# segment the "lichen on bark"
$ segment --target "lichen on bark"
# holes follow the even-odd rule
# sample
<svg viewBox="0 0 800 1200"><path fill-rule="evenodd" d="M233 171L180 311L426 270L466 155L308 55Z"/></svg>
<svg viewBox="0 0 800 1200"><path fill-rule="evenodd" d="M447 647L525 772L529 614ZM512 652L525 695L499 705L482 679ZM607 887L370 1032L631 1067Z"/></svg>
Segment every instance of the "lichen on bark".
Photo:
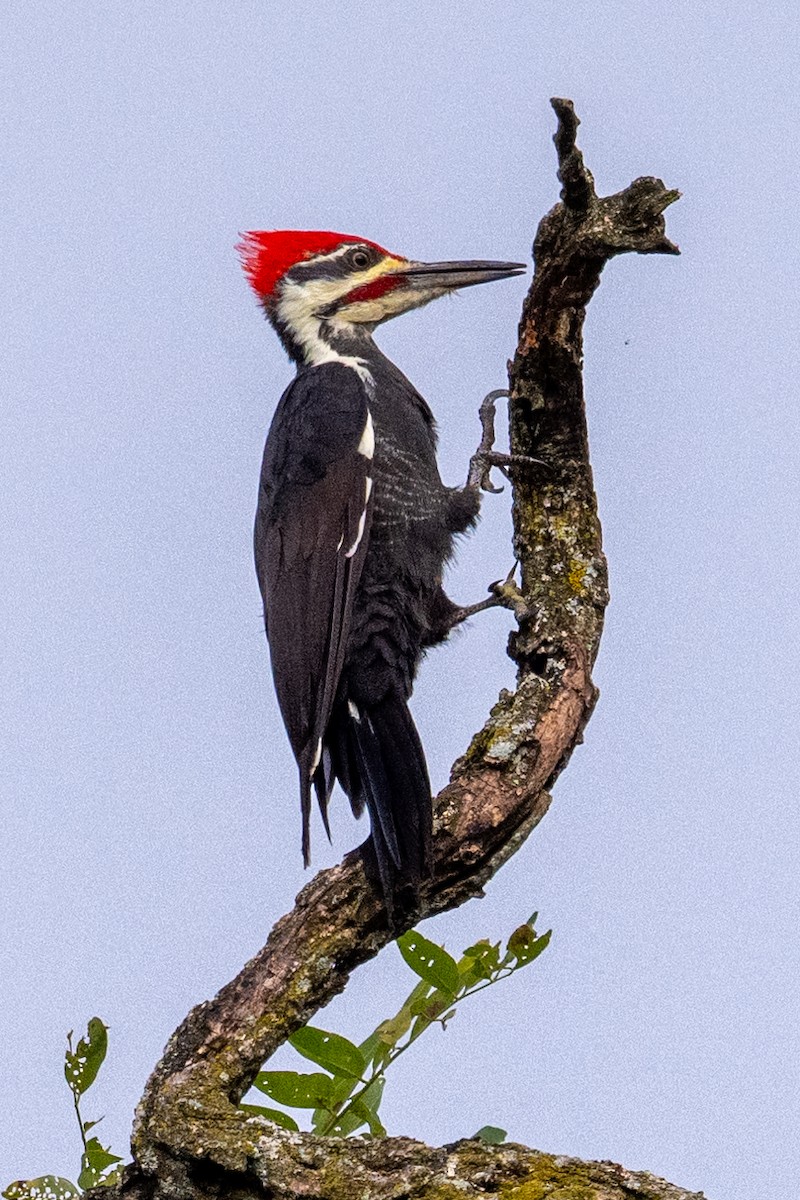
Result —
<svg viewBox="0 0 800 1200"><path fill-rule="evenodd" d="M561 199L540 223L534 246L535 272L520 323L518 346L508 375L511 454L542 461L511 468L515 549L526 610L508 644L517 668L517 688L503 693L436 800L435 873L422 895L417 920L460 904L479 891L543 817L550 802L550 789L580 739L597 697L591 677L609 593L590 464L582 386L582 332L586 309L606 261L623 252L677 254L665 235L663 210L679 196L654 178L639 179L615 196L599 198L574 140L578 123L570 101L554 100ZM102 1191L102 1200L200 1200L201 1196L341 1200L413 1197L417 1200L452 1200L471 1194L515 1200L697 1200L699 1195L612 1164L560 1158L516 1145L488 1146L473 1140L435 1149L405 1138L336 1140L288 1132L236 1108L260 1068L276 1049L345 986L350 973L394 938L356 850L335 867L318 873L298 896L293 910L276 923L264 947L214 999L195 1007L172 1037L137 1107L132 1146L134 1157L121 1185Z"/></svg>

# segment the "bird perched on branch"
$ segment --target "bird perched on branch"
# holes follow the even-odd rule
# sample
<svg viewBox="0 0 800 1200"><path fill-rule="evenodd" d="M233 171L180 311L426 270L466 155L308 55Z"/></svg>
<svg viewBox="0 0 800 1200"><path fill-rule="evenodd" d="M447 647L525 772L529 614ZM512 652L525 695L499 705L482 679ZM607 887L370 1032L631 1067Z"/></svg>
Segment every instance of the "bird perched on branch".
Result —
<svg viewBox="0 0 800 1200"><path fill-rule="evenodd" d="M377 870L389 914L405 892L413 898L431 869L432 801L425 756L408 704L418 663L426 648L439 643L463 617L493 601L461 609L442 590L442 574L457 535L474 525L490 465L504 458L490 453L491 439L473 459L465 487L445 487L437 469L435 424L429 405L395 365L381 353L371 336L378 324L454 290L519 274L524 264L480 261L421 263L391 253L367 239L330 232L247 232L238 248L247 277L298 372L277 406L265 445L255 527L255 554L277 697L300 774L303 862L309 863L311 794L315 789L326 830L329 799L338 779L357 817L368 808Z"/></svg>

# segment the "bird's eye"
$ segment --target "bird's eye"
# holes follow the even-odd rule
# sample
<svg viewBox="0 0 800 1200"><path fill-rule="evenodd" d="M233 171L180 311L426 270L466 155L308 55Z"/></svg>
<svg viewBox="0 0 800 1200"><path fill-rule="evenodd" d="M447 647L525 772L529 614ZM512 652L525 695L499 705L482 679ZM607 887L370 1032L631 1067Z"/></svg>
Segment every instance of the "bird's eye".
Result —
<svg viewBox="0 0 800 1200"><path fill-rule="evenodd" d="M364 269L370 265L370 255L364 250L357 250L352 253L351 260L353 266L359 269Z"/></svg>

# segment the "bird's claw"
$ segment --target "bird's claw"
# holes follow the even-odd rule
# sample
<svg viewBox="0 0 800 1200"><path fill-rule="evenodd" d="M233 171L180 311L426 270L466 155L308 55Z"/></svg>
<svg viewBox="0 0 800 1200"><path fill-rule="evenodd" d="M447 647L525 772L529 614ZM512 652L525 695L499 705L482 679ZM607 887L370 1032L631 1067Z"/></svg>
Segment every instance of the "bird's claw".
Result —
<svg viewBox="0 0 800 1200"><path fill-rule="evenodd" d="M530 618L531 612L514 579L518 564L517 560L506 578L490 584L488 588L489 598L469 606L458 607L451 615L448 624L450 630L478 613L497 607L504 607L510 609L519 623Z"/></svg>
<svg viewBox="0 0 800 1200"><path fill-rule="evenodd" d="M467 486L472 489L477 489L483 492L498 494L504 491L504 486L495 486L491 481L491 466L498 465L488 461L487 456L475 454L471 459Z"/></svg>
<svg viewBox="0 0 800 1200"><path fill-rule="evenodd" d="M518 564L517 559L505 580L497 581L489 585L488 591L496 598L497 604L510 609L514 612L515 617L519 623L530 618L531 611L514 578Z"/></svg>
<svg viewBox="0 0 800 1200"><path fill-rule="evenodd" d="M511 395L507 389L496 389L488 394L481 403L479 413L482 429L481 441L477 450L470 460L467 483L468 488L496 494L503 491L503 487L495 487L491 480L491 469L497 467L510 479L509 469L544 465L541 460L529 456L500 453L494 450L496 405L497 399Z"/></svg>

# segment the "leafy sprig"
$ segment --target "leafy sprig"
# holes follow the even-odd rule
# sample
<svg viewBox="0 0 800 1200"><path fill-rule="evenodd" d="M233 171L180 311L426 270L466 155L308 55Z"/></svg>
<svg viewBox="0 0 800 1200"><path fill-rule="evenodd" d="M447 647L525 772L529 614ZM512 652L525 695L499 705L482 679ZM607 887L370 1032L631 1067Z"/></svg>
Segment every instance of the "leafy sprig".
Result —
<svg viewBox="0 0 800 1200"><path fill-rule="evenodd" d="M242 1103L240 1107L245 1113L265 1117L286 1129L299 1131L297 1120L285 1109L309 1110L312 1131L322 1136L345 1137L362 1132L375 1138L387 1134L379 1115L387 1069L435 1023L445 1029L461 1003L533 962L549 944L551 933L536 935L536 914L512 933L502 954L500 944L482 940L466 948L458 960L414 929L397 940L400 954L419 980L395 1015L382 1021L359 1046L343 1036L308 1025L288 1039L297 1052L320 1069L312 1072L261 1071L254 1086L281 1108ZM88 1023L87 1033L73 1047L73 1032L68 1033L63 1073L71 1092L82 1145L80 1172L77 1183L54 1174L11 1183L0 1194L4 1200L78 1200L85 1189L119 1183L123 1162L92 1132L102 1119L86 1120L81 1109L82 1098L94 1083L106 1057L108 1046L107 1026L95 1016ZM490 1144L500 1144L507 1132L487 1124L473 1136Z"/></svg>
<svg viewBox="0 0 800 1200"><path fill-rule="evenodd" d="M323 1070L309 1073L286 1070L260 1072L253 1085L282 1109L242 1104L247 1113L261 1115L288 1129L299 1130L297 1119L283 1109L310 1110L312 1131L323 1136L346 1137L361 1131L378 1138L386 1133L379 1114L387 1070L434 1023L445 1029L464 1000L503 980L534 961L550 943L551 931L538 936L534 927L538 913L511 933L503 953L499 944L484 939L466 948L459 960L414 929L397 940L401 956L420 979L395 1015L381 1022L367 1038L357 1045L343 1036L308 1025L288 1039L297 1052ZM506 1132L487 1125L474 1136L486 1141L501 1142Z"/></svg>
<svg viewBox="0 0 800 1200"><path fill-rule="evenodd" d="M81 1111L81 1099L93 1084L105 1059L108 1047L107 1026L96 1016L88 1022L87 1034L73 1048L73 1031L68 1032L63 1074L71 1091L82 1144L81 1167L77 1185L65 1178L49 1175L25 1181L16 1181L7 1186L1 1194L4 1200L73 1200L87 1188L112 1185L120 1181L122 1159L103 1146L96 1135L88 1136L103 1118L85 1120Z"/></svg>

